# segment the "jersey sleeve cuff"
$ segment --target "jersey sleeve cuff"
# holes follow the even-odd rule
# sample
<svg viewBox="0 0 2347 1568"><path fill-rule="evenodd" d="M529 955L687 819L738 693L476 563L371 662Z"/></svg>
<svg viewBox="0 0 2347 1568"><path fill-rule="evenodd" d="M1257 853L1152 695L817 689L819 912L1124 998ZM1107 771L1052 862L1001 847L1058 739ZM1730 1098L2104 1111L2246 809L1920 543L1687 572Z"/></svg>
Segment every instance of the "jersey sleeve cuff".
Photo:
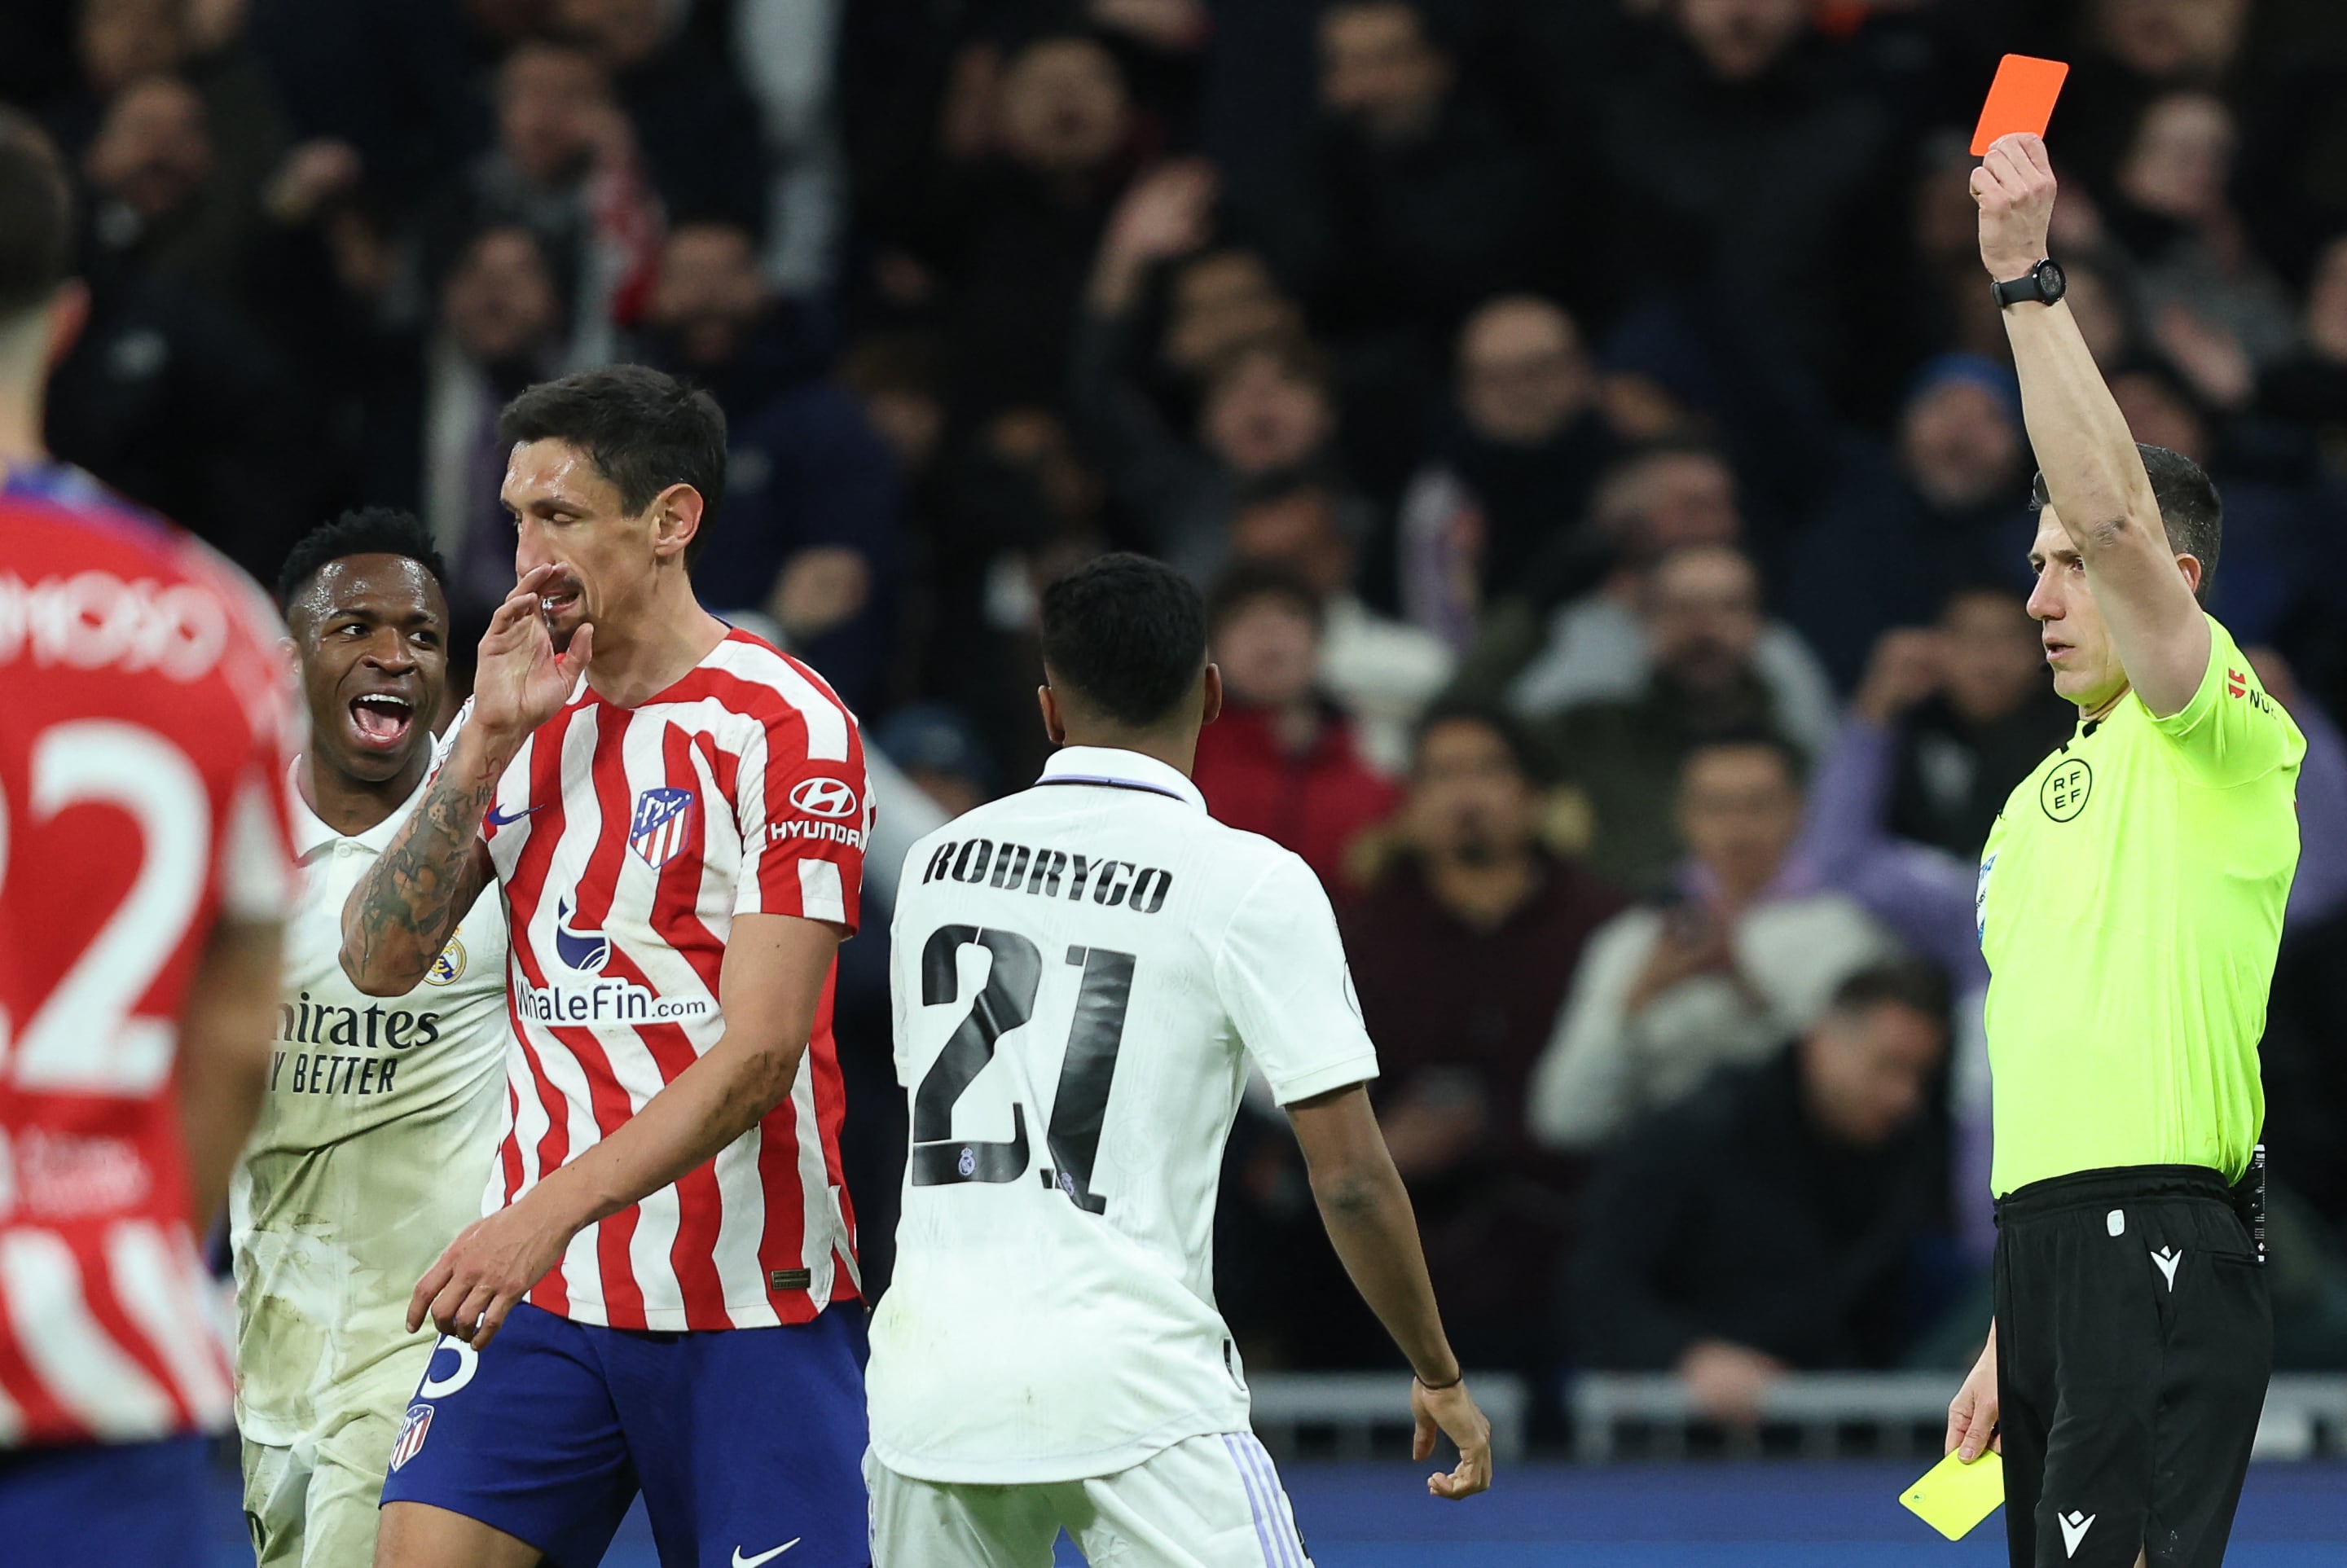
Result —
<svg viewBox="0 0 2347 1568"><path fill-rule="evenodd" d="M1273 1085L1275 1098L1282 1107L1357 1083L1371 1081L1379 1076L1377 1060L1373 1053L1356 1057Z"/></svg>
<svg viewBox="0 0 2347 1568"><path fill-rule="evenodd" d="M2186 706L2176 713L2164 717L2149 715L2153 727L2172 739L2179 739L2188 734L2211 714L2219 699L2225 656L2222 645L2213 636L2209 666L2204 671L2203 680Z"/></svg>

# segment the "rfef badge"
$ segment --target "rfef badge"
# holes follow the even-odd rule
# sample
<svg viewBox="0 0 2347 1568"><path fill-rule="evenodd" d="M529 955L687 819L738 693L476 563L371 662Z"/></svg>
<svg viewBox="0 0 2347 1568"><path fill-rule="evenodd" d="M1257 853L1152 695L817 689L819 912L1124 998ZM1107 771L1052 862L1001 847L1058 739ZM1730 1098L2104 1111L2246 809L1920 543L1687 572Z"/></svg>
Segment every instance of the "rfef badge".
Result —
<svg viewBox="0 0 2347 1568"><path fill-rule="evenodd" d="M2061 763L2047 774L2041 786L2041 804L2047 816L2056 823L2066 823L2077 817L2087 804L2092 789L2092 771L2083 759L2072 758Z"/></svg>

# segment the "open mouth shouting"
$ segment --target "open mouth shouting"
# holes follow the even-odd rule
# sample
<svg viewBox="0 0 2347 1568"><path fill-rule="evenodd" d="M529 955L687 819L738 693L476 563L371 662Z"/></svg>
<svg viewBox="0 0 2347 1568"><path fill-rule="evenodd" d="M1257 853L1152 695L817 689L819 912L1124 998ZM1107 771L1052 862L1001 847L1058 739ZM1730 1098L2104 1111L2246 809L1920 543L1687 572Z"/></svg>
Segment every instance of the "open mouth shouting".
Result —
<svg viewBox="0 0 2347 1568"><path fill-rule="evenodd" d="M348 705L356 741L366 749L386 752L396 750L407 738L416 719L415 705L412 701L388 692L366 692L353 699Z"/></svg>

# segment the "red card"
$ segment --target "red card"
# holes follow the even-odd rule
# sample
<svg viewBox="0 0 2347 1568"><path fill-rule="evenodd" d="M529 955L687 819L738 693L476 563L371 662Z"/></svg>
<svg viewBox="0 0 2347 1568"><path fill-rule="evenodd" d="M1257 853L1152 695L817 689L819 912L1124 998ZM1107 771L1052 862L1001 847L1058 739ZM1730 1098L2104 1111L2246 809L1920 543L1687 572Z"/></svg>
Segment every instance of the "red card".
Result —
<svg viewBox="0 0 2347 1568"><path fill-rule="evenodd" d="M2018 132L2044 135L2070 67L2064 62L2011 54L2002 57L1971 144L1972 156L1983 156L1998 138Z"/></svg>

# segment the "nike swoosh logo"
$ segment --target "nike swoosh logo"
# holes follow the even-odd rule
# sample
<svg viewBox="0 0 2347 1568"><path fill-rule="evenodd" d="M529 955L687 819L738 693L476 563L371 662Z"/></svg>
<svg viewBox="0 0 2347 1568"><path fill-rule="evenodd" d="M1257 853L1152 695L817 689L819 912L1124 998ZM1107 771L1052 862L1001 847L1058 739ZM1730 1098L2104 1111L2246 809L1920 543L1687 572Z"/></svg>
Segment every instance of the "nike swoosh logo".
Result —
<svg viewBox="0 0 2347 1568"><path fill-rule="evenodd" d="M794 1538L789 1542L754 1556L744 1556L741 1548L737 1545L733 1553L733 1568L756 1568L799 1544L802 1538Z"/></svg>
<svg viewBox="0 0 2347 1568"><path fill-rule="evenodd" d="M487 815L487 820L492 825L505 825L542 809L543 805L534 805L509 812L493 806Z"/></svg>

